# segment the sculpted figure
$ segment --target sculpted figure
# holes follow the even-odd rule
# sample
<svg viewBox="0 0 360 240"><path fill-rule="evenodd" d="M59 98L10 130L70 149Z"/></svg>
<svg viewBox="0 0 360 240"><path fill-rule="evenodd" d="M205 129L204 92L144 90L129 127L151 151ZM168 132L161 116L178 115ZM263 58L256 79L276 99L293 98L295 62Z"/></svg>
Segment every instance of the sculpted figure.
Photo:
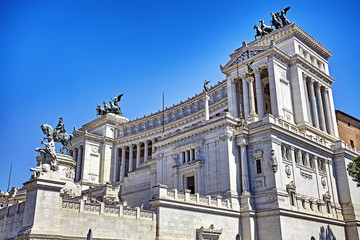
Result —
<svg viewBox="0 0 360 240"><path fill-rule="evenodd" d="M44 138L48 140L47 144L43 139L40 139L42 144L46 147L44 148L36 148L35 151L39 152L41 157L38 161L37 166L34 168L30 168L30 169L33 173L33 178L35 178L39 177L41 173L47 172L50 170L57 171L58 169L58 162L55 150L55 146L53 138L47 137L49 138Z"/></svg>
<svg viewBox="0 0 360 240"><path fill-rule="evenodd" d="M261 23L261 28L262 30L265 34L270 33L273 31L273 28L269 26L266 26L264 21L262 18L259 22Z"/></svg>
<svg viewBox="0 0 360 240"><path fill-rule="evenodd" d="M59 122L55 129L53 129L50 125L46 124L43 124L39 127L41 127L42 131L46 136L43 140L51 138L54 142L58 142L62 144L64 146L60 149L60 153L64 153L64 150L67 150L68 148L72 143L74 136L71 134L66 133L62 117L60 117Z"/></svg>
<svg viewBox="0 0 360 240"><path fill-rule="evenodd" d="M65 134L65 129L63 121L63 118L61 117L60 116L59 121L55 129L54 135L55 134L54 138L57 139L62 139L63 137L64 132Z"/></svg>
<svg viewBox="0 0 360 240"><path fill-rule="evenodd" d="M120 96L114 97L114 99L111 98L111 99L114 103L114 105L118 106L118 101L119 103L121 99L123 95L123 94L118 95Z"/></svg>
<svg viewBox="0 0 360 240"><path fill-rule="evenodd" d="M259 26L256 24L255 24L253 29L256 29L255 41L256 39L256 37L259 36L261 37L265 35L264 31L259 27L261 26Z"/></svg>
<svg viewBox="0 0 360 240"><path fill-rule="evenodd" d="M102 116L106 114L106 112L104 108L102 108L100 104L98 104L96 110L97 114L95 115L100 116Z"/></svg>
<svg viewBox="0 0 360 240"><path fill-rule="evenodd" d="M286 14L287 12L290 8L291 7L287 7L281 11L280 15L279 15L283 26L285 26L291 23L290 22L286 17Z"/></svg>
<svg viewBox="0 0 360 240"><path fill-rule="evenodd" d="M281 28L281 23L279 18L278 20L278 18L272 11L270 14L272 18L271 21L271 25L275 27L275 29L277 29Z"/></svg>
<svg viewBox="0 0 360 240"><path fill-rule="evenodd" d="M111 111L109 112L119 115L120 114L120 110L119 106L115 105L112 101L109 101Z"/></svg>
<svg viewBox="0 0 360 240"><path fill-rule="evenodd" d="M104 108L106 112L107 113L111 112L111 108L107 105L106 101L103 101Z"/></svg>
<svg viewBox="0 0 360 240"><path fill-rule="evenodd" d="M204 81L204 85L203 85L205 93L207 93L209 89L209 87L207 85L211 82L206 80Z"/></svg>

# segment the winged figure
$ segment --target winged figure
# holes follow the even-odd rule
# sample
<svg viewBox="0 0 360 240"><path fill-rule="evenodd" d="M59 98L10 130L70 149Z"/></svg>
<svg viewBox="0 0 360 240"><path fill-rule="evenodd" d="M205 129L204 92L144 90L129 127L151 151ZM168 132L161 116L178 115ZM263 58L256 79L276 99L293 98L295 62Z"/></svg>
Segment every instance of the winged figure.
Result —
<svg viewBox="0 0 360 240"><path fill-rule="evenodd" d="M287 26L286 25L290 24L290 22L286 17L286 15L287 11L291 8L289 7L284 8L286 9L281 10L280 14L280 18L283 26Z"/></svg>
<svg viewBox="0 0 360 240"><path fill-rule="evenodd" d="M208 92L209 88L207 85L211 82L206 80L204 82L204 91L207 92Z"/></svg>

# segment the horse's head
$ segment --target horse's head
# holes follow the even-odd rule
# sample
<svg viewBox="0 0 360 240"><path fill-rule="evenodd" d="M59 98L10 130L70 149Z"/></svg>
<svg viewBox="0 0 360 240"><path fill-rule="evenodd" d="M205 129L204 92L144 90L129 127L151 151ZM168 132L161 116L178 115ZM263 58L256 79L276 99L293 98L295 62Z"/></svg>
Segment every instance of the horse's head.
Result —
<svg viewBox="0 0 360 240"><path fill-rule="evenodd" d="M270 14L273 18L275 14L272 12Z"/></svg>
<svg viewBox="0 0 360 240"><path fill-rule="evenodd" d="M253 28L254 29L258 29L259 27L256 23Z"/></svg>
<svg viewBox="0 0 360 240"><path fill-rule="evenodd" d="M263 21L265 20L261 19L258 21L263 24L265 22Z"/></svg>
<svg viewBox="0 0 360 240"><path fill-rule="evenodd" d="M50 136L52 134L52 130L53 130L51 126L47 124L43 124L40 126L42 131L45 135Z"/></svg>

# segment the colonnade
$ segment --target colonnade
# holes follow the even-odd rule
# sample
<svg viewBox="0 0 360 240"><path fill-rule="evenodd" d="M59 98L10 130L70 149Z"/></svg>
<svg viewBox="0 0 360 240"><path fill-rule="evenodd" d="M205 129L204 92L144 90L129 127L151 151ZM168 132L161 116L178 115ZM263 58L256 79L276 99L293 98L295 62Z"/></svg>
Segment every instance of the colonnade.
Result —
<svg viewBox="0 0 360 240"><path fill-rule="evenodd" d="M305 75L304 76L304 80L308 95L307 97L308 101L308 109L309 121L314 127L319 128L323 131L325 131L331 135L334 135L333 121L331 112L330 103L329 92L329 88L318 81Z"/></svg>
<svg viewBox="0 0 360 240"><path fill-rule="evenodd" d="M123 180L128 173L133 171L138 168L140 164L144 163L152 159L152 155L155 151L155 147L152 141L146 141L142 142L138 142L134 144L125 145L120 147L116 149L117 155L116 155L119 168L118 167L117 175L114 181Z"/></svg>
<svg viewBox="0 0 360 240"><path fill-rule="evenodd" d="M83 167L84 153L84 147L81 145L73 149L70 155L72 155L74 161L76 161L76 169L75 182L77 182L81 180L82 176Z"/></svg>
<svg viewBox="0 0 360 240"><path fill-rule="evenodd" d="M248 121L252 122L257 120L258 118L262 118L266 112L265 108L264 97L264 91L261 80L261 69L255 69L252 76L245 76L241 78L241 81L238 81L238 87L237 85L239 100L242 104L238 104L240 109L241 115L239 112L239 118L242 114L242 117Z"/></svg>

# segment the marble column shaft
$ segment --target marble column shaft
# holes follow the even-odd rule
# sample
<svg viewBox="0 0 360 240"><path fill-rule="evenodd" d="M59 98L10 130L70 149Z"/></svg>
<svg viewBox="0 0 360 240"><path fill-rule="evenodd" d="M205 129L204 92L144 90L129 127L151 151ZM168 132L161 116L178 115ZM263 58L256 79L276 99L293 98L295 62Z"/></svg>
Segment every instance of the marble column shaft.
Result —
<svg viewBox="0 0 360 240"><path fill-rule="evenodd" d="M312 80L308 81L308 85L310 101L311 109L312 118L313 126L317 128L319 127L319 123L318 116L316 108L316 101L314 92L314 88L313 84L314 82L315 81Z"/></svg>
<svg viewBox="0 0 360 240"><path fill-rule="evenodd" d="M141 155L140 157L141 153L140 155L141 151L141 147L140 143L137 143L137 154L136 158L137 156L136 161L136 167L137 169L140 163L140 161Z"/></svg>
<svg viewBox="0 0 360 240"><path fill-rule="evenodd" d="M130 145L129 148L129 172L133 171L134 170L133 167L133 145Z"/></svg>
<svg viewBox="0 0 360 240"><path fill-rule="evenodd" d="M331 116L331 113L329 100L328 89L324 88L324 91L322 92L323 96L323 100L325 115L326 120L327 132L332 135L334 135L333 124Z"/></svg>
<svg viewBox="0 0 360 240"><path fill-rule="evenodd" d="M248 119L251 118L257 117L255 106L255 102L254 89L253 85L254 83L254 78L252 77L247 77L246 79L248 83L249 96L250 112L248 118Z"/></svg>
<svg viewBox="0 0 360 240"><path fill-rule="evenodd" d="M258 70L256 70L255 73L255 78L256 90L257 102L258 114L260 118L263 117L264 113L264 108L263 95L261 81L260 75L260 71Z"/></svg>
<svg viewBox="0 0 360 240"><path fill-rule="evenodd" d="M248 178L249 178L248 170L247 151L246 146L247 148L247 143L245 139L243 139L241 143L237 144L240 146L241 164L242 178L242 192L244 193L249 192L249 182Z"/></svg>
<svg viewBox="0 0 360 240"><path fill-rule="evenodd" d="M144 162L147 162L148 160L148 141L145 141L144 150Z"/></svg>
<svg viewBox="0 0 360 240"><path fill-rule="evenodd" d="M246 120L248 119L249 111L249 96L248 96L249 94L247 81L246 81L244 77L242 80L243 88L243 98L244 114L243 112L244 116L245 121Z"/></svg>
<svg viewBox="0 0 360 240"><path fill-rule="evenodd" d="M322 131L326 131L326 125L325 121L324 112L323 103L321 93L321 86L318 82L315 87L315 91L317 103L317 107L319 116L320 128Z"/></svg>
<svg viewBox="0 0 360 240"><path fill-rule="evenodd" d="M126 149L123 145L122 150L121 165L121 173L120 180L123 180L125 176L125 161Z"/></svg>

